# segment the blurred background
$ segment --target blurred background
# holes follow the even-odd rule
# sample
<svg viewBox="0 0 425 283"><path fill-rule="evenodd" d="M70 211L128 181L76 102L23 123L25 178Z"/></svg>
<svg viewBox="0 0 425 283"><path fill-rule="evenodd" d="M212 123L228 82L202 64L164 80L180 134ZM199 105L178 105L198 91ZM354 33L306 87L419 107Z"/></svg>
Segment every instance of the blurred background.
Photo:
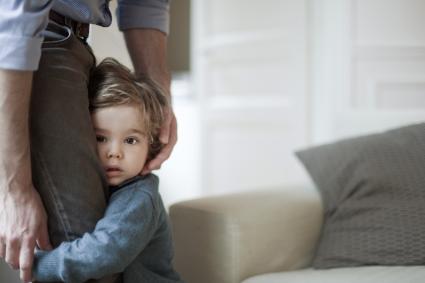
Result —
<svg viewBox="0 0 425 283"><path fill-rule="evenodd" d="M167 206L177 201L202 196L299 184L310 182L293 154L294 150L355 135L384 130L389 128L425 120L425 1L419 0L264 0L260 1L234 0L173 0L171 7L171 32L169 38L169 63L173 76L173 102L179 125L179 140L171 158L158 173L161 178L161 192ZM98 57L114 56L131 67L122 37L114 23L112 28L93 27L90 41Z"/></svg>
<svg viewBox="0 0 425 283"><path fill-rule="evenodd" d="M161 178L161 190L166 206L181 200L211 195L276 187L280 188L311 182L293 154L294 150L351 136L373 132L425 120L425 1L419 0L173 0L171 7L171 33L169 37L169 63L173 76L173 103L179 126L179 140L171 157L158 173ZM122 36L114 23L111 28L92 27L89 40L99 60L111 55L131 67ZM5 272L5 264L0 267L0 282L19 282L11 272ZM111 9L115 9L117 1L111 1Z"/></svg>

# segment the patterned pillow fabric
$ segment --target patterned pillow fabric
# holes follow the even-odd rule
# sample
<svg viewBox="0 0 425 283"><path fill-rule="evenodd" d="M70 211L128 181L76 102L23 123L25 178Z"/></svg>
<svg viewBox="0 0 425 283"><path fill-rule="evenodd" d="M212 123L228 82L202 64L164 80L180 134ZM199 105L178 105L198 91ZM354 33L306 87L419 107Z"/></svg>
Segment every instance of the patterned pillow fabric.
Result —
<svg viewBox="0 0 425 283"><path fill-rule="evenodd" d="M392 130L382 133L343 140L335 143L315 147L295 153L304 165L322 194L325 210L325 220L320 241L313 262L314 268L326 268L368 265L423 265L425 261L425 122Z"/></svg>

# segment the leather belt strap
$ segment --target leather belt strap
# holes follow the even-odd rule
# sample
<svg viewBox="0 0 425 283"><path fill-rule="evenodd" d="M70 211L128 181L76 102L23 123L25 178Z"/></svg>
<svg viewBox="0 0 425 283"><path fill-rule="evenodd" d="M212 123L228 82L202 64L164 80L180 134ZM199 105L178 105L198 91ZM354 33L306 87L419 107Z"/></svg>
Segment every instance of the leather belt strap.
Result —
<svg viewBox="0 0 425 283"><path fill-rule="evenodd" d="M75 35L85 40L88 38L89 34L89 24L85 23L81 23L64 16L50 9L49 18L52 20L57 23L61 25L67 26L72 29Z"/></svg>

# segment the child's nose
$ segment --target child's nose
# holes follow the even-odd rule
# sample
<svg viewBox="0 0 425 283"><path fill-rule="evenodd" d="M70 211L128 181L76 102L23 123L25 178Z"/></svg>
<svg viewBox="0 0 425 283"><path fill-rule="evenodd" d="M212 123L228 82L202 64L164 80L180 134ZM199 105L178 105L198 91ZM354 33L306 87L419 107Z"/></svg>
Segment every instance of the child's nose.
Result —
<svg viewBox="0 0 425 283"><path fill-rule="evenodd" d="M118 159L122 158L122 154L119 152L109 152L108 154L108 158L118 158Z"/></svg>
<svg viewBox="0 0 425 283"><path fill-rule="evenodd" d="M122 152L118 145L113 145L108 152L107 155L108 158L118 158L118 159L122 158Z"/></svg>

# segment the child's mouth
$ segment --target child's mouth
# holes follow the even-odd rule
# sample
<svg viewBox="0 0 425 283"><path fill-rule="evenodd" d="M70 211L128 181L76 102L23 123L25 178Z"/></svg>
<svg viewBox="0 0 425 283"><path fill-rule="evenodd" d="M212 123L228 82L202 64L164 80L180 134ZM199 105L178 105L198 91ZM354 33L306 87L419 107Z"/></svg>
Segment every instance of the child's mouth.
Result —
<svg viewBox="0 0 425 283"><path fill-rule="evenodd" d="M107 175L110 177L118 175L122 172L122 169L118 167L107 167L106 170Z"/></svg>

